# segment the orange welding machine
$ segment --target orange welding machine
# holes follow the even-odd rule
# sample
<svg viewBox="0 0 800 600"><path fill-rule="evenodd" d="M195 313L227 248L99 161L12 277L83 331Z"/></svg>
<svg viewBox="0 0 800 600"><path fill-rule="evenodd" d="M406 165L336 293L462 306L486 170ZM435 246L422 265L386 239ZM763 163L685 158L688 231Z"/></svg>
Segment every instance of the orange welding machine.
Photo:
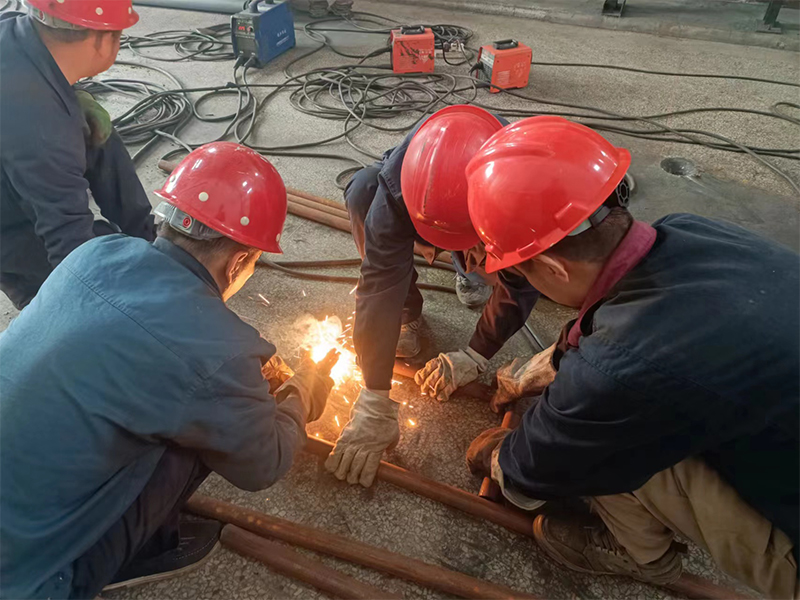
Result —
<svg viewBox="0 0 800 600"><path fill-rule="evenodd" d="M490 45L483 45L479 51L477 64L473 67L479 80L491 83L490 92L495 93L500 92L499 88L506 89L527 87L532 59L532 48L510 38L508 40L497 41Z"/></svg>
<svg viewBox="0 0 800 600"><path fill-rule="evenodd" d="M391 31L392 65L393 72L398 73L433 72L434 68L435 40L432 30L423 26L405 26L399 29Z"/></svg>

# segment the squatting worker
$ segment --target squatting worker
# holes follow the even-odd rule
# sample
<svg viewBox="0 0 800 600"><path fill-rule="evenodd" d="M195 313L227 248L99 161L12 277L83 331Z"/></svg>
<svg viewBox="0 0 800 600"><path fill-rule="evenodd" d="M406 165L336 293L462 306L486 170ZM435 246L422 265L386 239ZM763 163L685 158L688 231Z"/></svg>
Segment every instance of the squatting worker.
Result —
<svg viewBox="0 0 800 600"><path fill-rule="evenodd" d="M357 290L353 340L365 383L326 466L340 479L369 486L373 480L384 450L399 440L398 405L389 397L395 356L413 356L419 352L418 328L423 299L415 284L414 244L424 247L431 262L441 250L452 250L471 272L479 268L486 255L469 219L464 168L479 147L505 123L479 107L460 105L442 108L420 124L400 145L386 153L382 161L357 173L344 193L356 242L363 259ZM477 378L491 358L523 325L540 294L521 275L506 271L497 274L497 284L466 349L439 355L416 378L428 394L445 401L455 389Z"/></svg>
<svg viewBox="0 0 800 600"><path fill-rule="evenodd" d="M73 249L95 236L119 232L152 241L155 235L151 206L139 180L132 162L106 111L87 94L72 87L78 80L105 72L116 60L122 30L139 21L130 0L27 0L30 14L6 13L0 17L0 121L3 127L0 142L0 288L19 310L29 303L50 273ZM89 206L89 190L106 221L95 219Z"/></svg>
<svg viewBox="0 0 800 600"><path fill-rule="evenodd" d="M634 220L626 210L603 203L629 166L630 155L588 128L557 117L534 117L519 122L491 137L467 167L470 215L486 246L488 272L515 266L536 288L558 303L580 309L579 318L566 326L550 362L550 383L513 432L499 428L485 432L469 447L468 460L475 471L493 475L510 501L529 509L544 500L586 497L594 515L592 521L541 514L535 519L534 534L541 547L561 565L590 574L625 574L643 581L666 585L681 576L682 564L672 540L677 532L709 551L721 569L772 598L797 597L798 524L800 489L800 377L799 258L796 252L735 225L686 214L669 215L650 225Z"/></svg>
<svg viewBox="0 0 800 600"><path fill-rule="evenodd" d="M327 375L336 355L315 364L307 360L277 391L262 377L262 366L271 367L276 349L224 304L249 278L262 251L280 252L279 240L287 209L286 189L276 170L256 152L233 143L214 143L193 151L179 166L158 193L164 200L157 210L165 217L154 243L118 234L93 239L71 253L53 272L32 302L0 337L2 376L0 463L4 482L0 503L0 595L5 598L93 598L112 581L111 588L158 579L200 564L218 544L219 522L180 518L181 506L212 470L238 487L252 491L267 488L287 472L306 439L305 423L322 415L333 382Z"/></svg>

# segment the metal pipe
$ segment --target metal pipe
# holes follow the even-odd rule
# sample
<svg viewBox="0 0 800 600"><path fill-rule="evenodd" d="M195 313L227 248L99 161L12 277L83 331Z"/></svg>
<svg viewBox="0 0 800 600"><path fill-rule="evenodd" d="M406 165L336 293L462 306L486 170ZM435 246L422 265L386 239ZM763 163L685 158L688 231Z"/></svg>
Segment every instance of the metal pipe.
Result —
<svg viewBox="0 0 800 600"><path fill-rule="evenodd" d="M309 584L322 591L343 599L362 600L391 599L399 600L401 596L387 592L362 582L326 565L319 561L301 554L290 548L266 539L229 523L223 529L220 537L222 545L242 555L256 560L268 566L272 570L296 580Z"/></svg>
<svg viewBox="0 0 800 600"><path fill-rule="evenodd" d="M521 330L524 336L531 346L538 352L544 351L546 347L538 336L533 330L527 322L526 322Z"/></svg>
<svg viewBox="0 0 800 600"><path fill-rule="evenodd" d="M502 491L498 484L488 475L483 480L479 493L479 497L498 503L502 501L503 497ZM506 411L502 420L501 427L508 429L513 429L517 427L521 418L512 407Z"/></svg>
<svg viewBox="0 0 800 600"><path fill-rule="evenodd" d="M342 536L247 509L199 494L194 494L185 506L193 513L234 525L256 534L270 537L310 550L326 554L392 575L444 593L464 598L485 599L508 599L519 598L537 600L534 596L515 591L502 585L495 584Z"/></svg>
<svg viewBox="0 0 800 600"><path fill-rule="evenodd" d="M133 0L134 5L163 8L188 10L226 14L234 14L246 9L249 5L249 0Z"/></svg>

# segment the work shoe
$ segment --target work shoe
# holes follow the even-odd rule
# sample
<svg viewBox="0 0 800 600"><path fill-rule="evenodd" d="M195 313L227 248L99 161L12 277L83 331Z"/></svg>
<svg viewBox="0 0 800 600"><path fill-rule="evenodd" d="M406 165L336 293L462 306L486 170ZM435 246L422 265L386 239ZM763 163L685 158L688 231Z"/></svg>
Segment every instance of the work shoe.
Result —
<svg viewBox="0 0 800 600"><path fill-rule="evenodd" d="M563 566L573 570L594 575L625 575L640 581L660 585L667 585L677 580L682 572L682 562L680 557L672 546L664 555L655 561L642 565L635 562L625 549L601 521L587 525L586 521L578 517L574 521L563 517L541 514L535 518L533 526L534 537L541 548L555 561Z"/></svg>
<svg viewBox="0 0 800 600"><path fill-rule="evenodd" d="M483 306L489 299L493 291L493 286L480 282L474 282L460 274L456 274L456 294L461 303L470 308L477 308Z"/></svg>
<svg viewBox="0 0 800 600"><path fill-rule="evenodd" d="M103 588L103 592L164 580L191 572L199 568L214 555L221 545L219 541L222 524L218 521L203 519L186 519L182 516L180 524L180 539L178 547L157 556L143 560L135 560L121 570L110 584Z"/></svg>
<svg viewBox="0 0 800 600"><path fill-rule="evenodd" d="M422 316L408 323L402 324L398 341L396 348L396 358L408 358L416 356L421 351L421 343L419 331L422 323Z"/></svg>

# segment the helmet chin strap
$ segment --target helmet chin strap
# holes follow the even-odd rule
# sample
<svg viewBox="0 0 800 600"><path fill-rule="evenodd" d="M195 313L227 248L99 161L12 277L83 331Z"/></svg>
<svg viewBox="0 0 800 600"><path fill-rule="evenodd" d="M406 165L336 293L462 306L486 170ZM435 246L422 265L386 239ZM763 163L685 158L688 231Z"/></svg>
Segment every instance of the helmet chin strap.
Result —
<svg viewBox="0 0 800 600"><path fill-rule="evenodd" d="M35 7L28 5L28 13L30 17L48 27L53 29L76 30L84 30L87 28L70 23L52 16Z"/></svg>
<svg viewBox="0 0 800 600"><path fill-rule="evenodd" d="M598 227L610 213L612 208L622 208L627 209L630 201L630 188L627 181L624 177L615 189L598 209L593 212L588 218L581 223L571 232L566 237L570 237L578 235L593 227Z"/></svg>
<svg viewBox="0 0 800 600"><path fill-rule="evenodd" d="M154 210L155 215L167 222L171 228L193 239L200 240L209 240L223 238L223 234L211 228L167 202L163 200Z"/></svg>

